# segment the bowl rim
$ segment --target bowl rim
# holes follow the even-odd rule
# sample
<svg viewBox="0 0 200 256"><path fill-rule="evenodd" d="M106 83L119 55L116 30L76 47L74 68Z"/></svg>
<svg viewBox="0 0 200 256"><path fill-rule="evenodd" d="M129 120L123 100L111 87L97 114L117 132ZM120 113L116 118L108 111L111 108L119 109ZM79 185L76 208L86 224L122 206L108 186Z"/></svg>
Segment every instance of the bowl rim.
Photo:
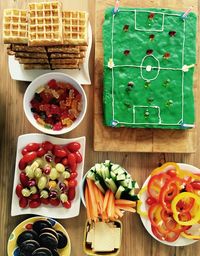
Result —
<svg viewBox="0 0 200 256"><path fill-rule="evenodd" d="M23 99L23 107L26 117L31 124L38 130L44 133L52 135L59 135L71 132L73 130L81 123L85 116L87 108L87 97L85 92L81 84L74 78L73 77L61 72L50 72L39 76L30 83L26 89ZM82 109L79 116L73 123L70 127L65 127L62 129L58 131L56 131L52 129L48 129L37 123L37 122L34 118L29 106L28 105L27 98L29 98L30 92L33 86L36 89L42 86L43 85L37 85L39 81L44 79L47 80L55 79L56 80L65 81L68 79L72 86L76 88L82 96Z"/></svg>

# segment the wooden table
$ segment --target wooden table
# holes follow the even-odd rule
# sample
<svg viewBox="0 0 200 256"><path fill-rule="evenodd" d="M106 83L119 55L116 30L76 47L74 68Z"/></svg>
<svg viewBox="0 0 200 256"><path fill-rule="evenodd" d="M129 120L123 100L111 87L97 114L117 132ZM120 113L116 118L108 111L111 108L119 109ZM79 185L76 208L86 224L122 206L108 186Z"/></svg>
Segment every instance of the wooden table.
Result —
<svg viewBox="0 0 200 256"><path fill-rule="evenodd" d="M16 225L29 216L10 217L11 207L12 186L14 174L16 146L17 139L19 135L36 131L28 122L24 114L22 105L23 95L28 83L22 82L18 82L11 80L8 69L8 65L6 52L6 48L2 43L2 38L1 36L0 53L1 51L0 62L0 134L0 195L1 199L0 208L0 239L1 243L0 250L0 255L5 256L8 236ZM93 86L84 86L88 100L88 108L86 116L81 125L74 131L62 137L73 137L86 135L87 139L85 169L86 172L95 162L100 162L109 159L120 164L129 171L141 186L151 170L164 161L170 161L183 162L200 167L200 160L199 156L200 150L200 136L197 136L197 140L198 147L195 154L135 153L121 153L93 152ZM200 243L198 242L191 246L178 248L165 246L155 240L147 233L142 224L138 215L126 214L123 219L123 238L120 256L185 256L198 255L200 248ZM80 216L72 219L60 220L68 232L72 243L72 256L80 256L84 255L82 248L83 234L84 226L86 219L86 212L83 206L81 206ZM22 6L28 1L20 1L17 3L13 0L0 1L0 17L2 17L3 9L12 7L17 5ZM90 20L94 29L94 21L95 5L94 0L88 0L88 8L90 15ZM91 59L91 76L93 84L93 66L94 50L93 48ZM80 7L87 4L87 0L81 0L79 6ZM199 125L197 125L197 133L199 134ZM79 1L74 1L75 6ZM2 18L1 20L0 27L2 27ZM153 1L148 0L148 4ZM161 6L163 1L159 1Z"/></svg>

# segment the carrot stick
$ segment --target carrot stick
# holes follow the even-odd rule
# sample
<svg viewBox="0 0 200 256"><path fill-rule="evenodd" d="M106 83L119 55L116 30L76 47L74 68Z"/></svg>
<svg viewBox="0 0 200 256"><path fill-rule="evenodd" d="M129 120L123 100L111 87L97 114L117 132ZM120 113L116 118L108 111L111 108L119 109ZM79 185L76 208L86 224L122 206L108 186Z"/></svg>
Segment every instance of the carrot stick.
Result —
<svg viewBox="0 0 200 256"><path fill-rule="evenodd" d="M127 211L133 212L133 213L137 211L133 208L129 206L125 205L118 205L117 207L122 210Z"/></svg>
<svg viewBox="0 0 200 256"><path fill-rule="evenodd" d="M108 217L106 212L105 210L102 214L102 221L106 222L108 219Z"/></svg>
<svg viewBox="0 0 200 256"><path fill-rule="evenodd" d="M103 212L106 210L108 202L110 192L109 191L111 190L107 190L104 197L103 206Z"/></svg>
<svg viewBox="0 0 200 256"><path fill-rule="evenodd" d="M123 217L123 214L121 210L116 206L115 207L115 214L117 214L120 218Z"/></svg>
<svg viewBox="0 0 200 256"><path fill-rule="evenodd" d="M102 214L103 210L103 205L104 197L102 192L98 189L99 196L99 200L98 205L100 210L100 214Z"/></svg>
<svg viewBox="0 0 200 256"><path fill-rule="evenodd" d="M98 216L97 205L96 200L94 195L93 182L89 179L87 179L88 188L89 194L90 200L91 198L92 213L93 213L91 217L93 219L97 218Z"/></svg>
<svg viewBox="0 0 200 256"><path fill-rule="evenodd" d="M91 212L89 198L89 196L88 187L86 183L85 192L85 200L86 204L87 216L89 223L91 223Z"/></svg>
<svg viewBox="0 0 200 256"><path fill-rule="evenodd" d="M136 202L134 201L122 199L116 199L115 201L115 205L126 205L131 207L135 207L136 206Z"/></svg>
<svg viewBox="0 0 200 256"><path fill-rule="evenodd" d="M114 195L110 190L109 193L109 197L107 205L107 213L109 218L112 218L114 214Z"/></svg>

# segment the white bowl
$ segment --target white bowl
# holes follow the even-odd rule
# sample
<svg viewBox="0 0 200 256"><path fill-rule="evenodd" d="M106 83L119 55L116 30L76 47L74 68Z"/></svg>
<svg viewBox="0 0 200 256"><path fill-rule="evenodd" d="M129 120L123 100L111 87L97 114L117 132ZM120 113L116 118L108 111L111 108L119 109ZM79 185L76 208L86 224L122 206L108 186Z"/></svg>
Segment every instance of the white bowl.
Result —
<svg viewBox="0 0 200 256"><path fill-rule="evenodd" d="M71 131L77 127L80 124L84 117L86 112L87 106L87 100L86 95L82 87L76 80L69 76L63 73L48 73L38 77L30 83L25 92L24 96L23 105L25 114L30 123L37 129L44 133L55 135L58 135L67 133ZM70 127L66 127L58 131L46 128L39 124L35 119L32 112L31 111L30 101L33 99L35 91L40 87L48 83L51 79L55 79L56 81L63 82L67 82L71 84L82 95L82 109L78 117L73 123Z"/></svg>

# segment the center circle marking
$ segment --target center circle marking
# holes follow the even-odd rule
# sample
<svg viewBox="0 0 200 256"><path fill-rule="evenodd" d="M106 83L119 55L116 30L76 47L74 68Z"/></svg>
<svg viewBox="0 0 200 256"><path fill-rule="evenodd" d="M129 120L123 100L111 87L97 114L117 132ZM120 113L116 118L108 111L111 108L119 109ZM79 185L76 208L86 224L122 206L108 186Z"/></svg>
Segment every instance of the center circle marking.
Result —
<svg viewBox="0 0 200 256"><path fill-rule="evenodd" d="M146 68L146 71L149 72L152 70L152 66L150 65L149 64Z"/></svg>

